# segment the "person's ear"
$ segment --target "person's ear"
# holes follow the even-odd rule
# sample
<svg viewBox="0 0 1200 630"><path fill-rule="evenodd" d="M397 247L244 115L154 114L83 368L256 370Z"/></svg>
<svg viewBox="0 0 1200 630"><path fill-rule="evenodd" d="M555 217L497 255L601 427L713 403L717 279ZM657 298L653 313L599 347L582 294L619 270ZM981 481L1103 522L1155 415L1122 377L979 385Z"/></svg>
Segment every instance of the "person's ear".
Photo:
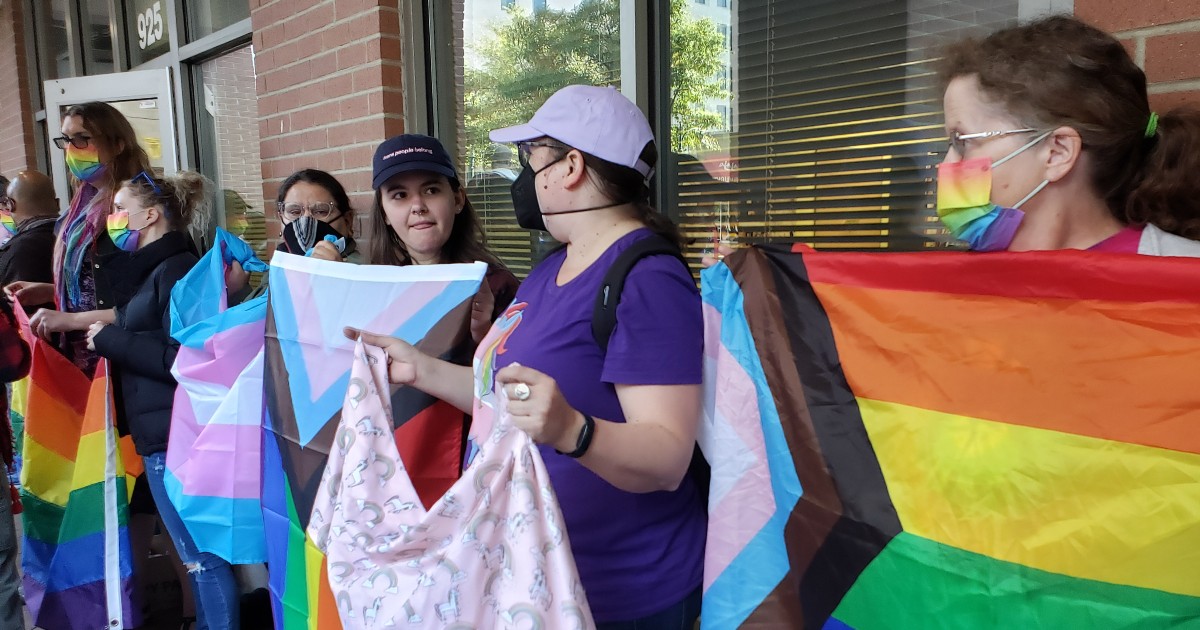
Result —
<svg viewBox="0 0 1200 630"><path fill-rule="evenodd" d="M466 199L465 190L461 186L454 190L456 212L455 210L456 215L462 212L465 207Z"/></svg>
<svg viewBox="0 0 1200 630"><path fill-rule="evenodd" d="M1082 156L1083 144L1081 136L1074 128L1064 126L1056 129L1046 138L1043 153L1044 157L1045 179L1054 182L1061 180L1076 168Z"/></svg>
<svg viewBox="0 0 1200 630"><path fill-rule="evenodd" d="M582 153L576 149L571 149L563 159L563 163L566 168L562 174L563 182L563 186L568 189L576 188L586 180L586 163Z"/></svg>
<svg viewBox="0 0 1200 630"><path fill-rule="evenodd" d="M163 213L161 207L156 205L157 206L152 206L146 210L146 221L145 226L140 229L144 229L154 224L162 218Z"/></svg>

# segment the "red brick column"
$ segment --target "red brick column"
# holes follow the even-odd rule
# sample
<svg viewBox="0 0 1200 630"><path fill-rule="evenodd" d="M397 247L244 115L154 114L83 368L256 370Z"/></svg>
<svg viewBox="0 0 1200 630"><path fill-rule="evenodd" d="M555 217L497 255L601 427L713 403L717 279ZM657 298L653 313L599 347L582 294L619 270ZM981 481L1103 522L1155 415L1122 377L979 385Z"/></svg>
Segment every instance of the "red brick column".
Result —
<svg viewBox="0 0 1200 630"><path fill-rule="evenodd" d="M1194 0L1075 0L1075 12L1076 16L1119 37L1134 56L1135 60L1146 72L1153 108L1161 112L1182 105L1200 106L1200 2Z"/></svg>
<svg viewBox="0 0 1200 630"><path fill-rule="evenodd" d="M279 183L294 171L308 167L325 170L337 176L350 194L356 213L356 234L362 235L373 195L370 180L373 151L381 140L403 132L403 97L399 13L394 0L250 0L257 83L260 147L264 193L268 207L274 202ZM278 225L269 225L268 235L277 236ZM275 222L274 213L268 210L269 222Z"/></svg>
<svg viewBox="0 0 1200 630"><path fill-rule="evenodd" d="M36 167L34 136L35 132L27 62L25 30L22 2L7 1L0 4L0 81L0 172L10 178L18 171Z"/></svg>

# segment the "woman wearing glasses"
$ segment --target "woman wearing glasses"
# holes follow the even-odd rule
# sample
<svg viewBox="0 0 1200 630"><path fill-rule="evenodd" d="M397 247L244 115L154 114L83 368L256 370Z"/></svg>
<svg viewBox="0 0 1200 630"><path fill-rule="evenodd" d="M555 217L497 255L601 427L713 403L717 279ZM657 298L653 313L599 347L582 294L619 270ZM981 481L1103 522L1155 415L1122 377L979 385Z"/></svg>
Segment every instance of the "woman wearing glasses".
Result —
<svg viewBox="0 0 1200 630"><path fill-rule="evenodd" d="M106 103L92 102L70 107L65 113L61 129L62 136L53 140L65 153L66 164L76 182L76 191L67 214L59 219L53 262L55 279L54 284L22 282L11 283L5 289L24 304L55 303L58 310L40 309L31 319L32 332L48 339L59 333L58 346L86 374L91 375L97 362L96 354L88 350L85 332L94 321L113 321L113 308L126 298L109 288L110 266L127 255L115 250L105 233L105 221L111 212L114 195L120 183L150 169L149 159L138 143L132 126L120 112Z"/></svg>
<svg viewBox="0 0 1200 630"><path fill-rule="evenodd" d="M313 257L329 260L359 263L365 262L353 238L353 212L346 190L335 177L324 171L313 169L303 169L289 176L280 186L277 197L277 210L279 219L283 227L283 240L277 249L304 256L311 248ZM334 236L334 241L342 239L338 245L323 239L325 235Z"/></svg>
<svg viewBox="0 0 1200 630"><path fill-rule="evenodd" d="M679 244L676 226L650 206L649 182L658 156L649 123L635 105L614 89L571 85L551 96L527 124L491 132L492 141L516 143L523 169L511 188L517 221L527 229L546 229L566 247L549 254L527 277L506 317L493 328L476 356L475 369L447 364L397 339L347 330L388 351L391 378L486 418L494 401L504 400L513 423L537 442L560 505L580 578L598 629L690 630L699 614L706 525L705 503L689 470L701 411L703 333L700 297L688 268L672 255L645 256L629 271L619 300L618 321L605 348L600 346L592 330L593 306L607 272L622 253L653 237Z"/></svg>
<svg viewBox="0 0 1200 630"><path fill-rule="evenodd" d="M944 88L944 115L950 147L938 173L938 213L952 234L974 251L1019 251L1073 249L1151 255L1200 256L1200 117L1195 110L1180 109L1158 114L1150 109L1145 75L1117 39L1072 17L1055 16L950 45L943 56L938 72ZM733 250L722 245L715 256L703 260L706 267Z"/></svg>
<svg viewBox="0 0 1200 630"><path fill-rule="evenodd" d="M953 234L978 251L1072 249L1164 255L1200 256L1200 227L1200 115L1191 111L1152 112L1148 101L1145 75L1118 40L1071 17L1055 16L949 46L939 71L943 84L946 131L952 141L944 163L939 166L938 212Z"/></svg>

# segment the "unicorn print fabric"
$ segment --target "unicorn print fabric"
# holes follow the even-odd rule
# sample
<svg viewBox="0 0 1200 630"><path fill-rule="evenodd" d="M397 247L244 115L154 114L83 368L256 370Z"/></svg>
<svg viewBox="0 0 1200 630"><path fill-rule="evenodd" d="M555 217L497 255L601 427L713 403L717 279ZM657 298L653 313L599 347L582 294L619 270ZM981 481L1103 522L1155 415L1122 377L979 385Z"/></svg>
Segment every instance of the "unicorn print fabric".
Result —
<svg viewBox="0 0 1200 630"><path fill-rule="evenodd" d="M537 447L500 412L495 423L489 413L472 427L472 443L478 446L478 454L459 480L427 511L422 505L392 439L390 401L384 352L359 342L339 426L307 531L327 559L329 581L344 628L412 627L585 629L594 627L572 556L560 511Z"/></svg>

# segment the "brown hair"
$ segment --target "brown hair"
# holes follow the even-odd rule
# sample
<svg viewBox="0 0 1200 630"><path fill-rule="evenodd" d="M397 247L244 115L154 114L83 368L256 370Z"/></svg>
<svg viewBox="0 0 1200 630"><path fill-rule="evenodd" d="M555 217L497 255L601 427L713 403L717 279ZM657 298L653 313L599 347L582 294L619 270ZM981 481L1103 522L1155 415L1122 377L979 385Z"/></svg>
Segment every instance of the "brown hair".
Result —
<svg viewBox="0 0 1200 630"><path fill-rule="evenodd" d="M1004 29L982 39L968 39L948 46L940 63L939 74L943 89L954 78L975 75L983 92L1029 127L1045 129L1064 126L1076 129L1090 158L1092 186L1118 220L1127 224L1151 223L1165 230L1193 239L1200 239L1200 137L1200 112L1178 109L1159 115L1156 133L1147 134L1151 116L1145 75L1118 40L1098 29L1069 16L1051 16L1021 26Z"/></svg>
<svg viewBox="0 0 1200 630"><path fill-rule="evenodd" d="M330 173L318 169L306 168L295 172L280 184L277 194L276 205L280 212L283 202L291 188L297 183L303 182L322 187L330 194L340 214L337 218L344 217L347 228L348 236L353 236L354 222L354 210L350 203L348 195L342 184Z"/></svg>
<svg viewBox="0 0 1200 630"><path fill-rule="evenodd" d="M190 171L181 171L173 176L165 178L151 177L153 184L147 182L145 178L123 182L122 187L130 192L143 208L155 206L161 207L171 230L182 231L192 227L202 231L206 226L208 217L209 181L201 174Z"/></svg>
<svg viewBox="0 0 1200 630"><path fill-rule="evenodd" d="M635 217L651 230L682 249L685 245L678 227L670 218L656 210L650 202L651 192L648 180L636 169L620 165L585 152L579 151L584 157L584 164L596 175L595 182L600 191L614 203L621 204L628 203L634 205ZM655 143L651 140L642 150L639 159L653 168L657 164L658 154ZM563 145L560 155L555 156L560 159L571 149Z"/></svg>
<svg viewBox="0 0 1200 630"><path fill-rule="evenodd" d="M113 153L106 167L106 188L115 192L119 184L134 177L141 172L150 170L150 159L138 143L136 135L131 125L124 115L109 104L101 102L90 102L72 106L65 111L64 116L80 116L84 127L95 139L99 139Z"/></svg>
<svg viewBox="0 0 1200 630"><path fill-rule="evenodd" d="M491 270L507 269L500 259L488 249L482 224L464 190L464 207L455 216L450 235L442 248L441 258L443 263L469 263L477 261L486 262ZM397 234L387 222L382 203L382 190L376 189L371 211L369 263L402 266L413 264L413 260ZM462 186L456 178L445 178L452 191L458 192Z"/></svg>

